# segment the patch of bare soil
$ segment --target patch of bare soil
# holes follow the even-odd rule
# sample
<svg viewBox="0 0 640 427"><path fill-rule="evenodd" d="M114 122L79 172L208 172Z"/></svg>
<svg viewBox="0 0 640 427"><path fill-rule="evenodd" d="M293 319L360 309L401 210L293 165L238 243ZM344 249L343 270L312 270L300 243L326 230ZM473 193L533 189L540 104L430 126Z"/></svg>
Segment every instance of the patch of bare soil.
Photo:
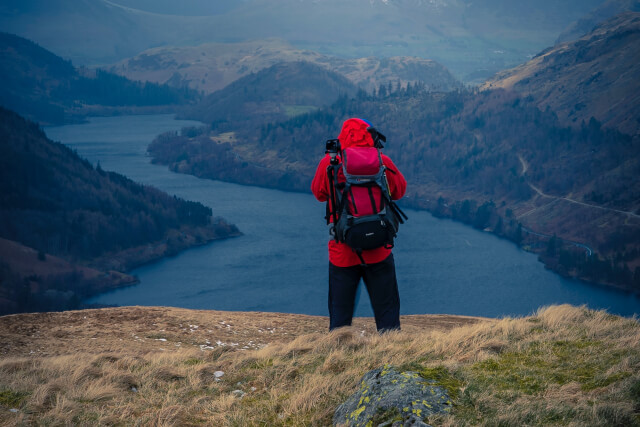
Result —
<svg viewBox="0 0 640 427"><path fill-rule="evenodd" d="M270 343L287 342L301 335L328 331L328 317L277 313L209 311L164 307L145 307L135 306L61 312L7 315L0 317L0 357L40 357L82 353L97 354L108 352L132 352L136 354L165 351L169 352L184 348L199 348L203 350L229 349L244 350L261 348ZM410 315L401 317L402 331L413 332L429 330L446 330L488 319L472 317L447 315ZM377 333L373 318L354 318L353 328L364 335Z"/></svg>

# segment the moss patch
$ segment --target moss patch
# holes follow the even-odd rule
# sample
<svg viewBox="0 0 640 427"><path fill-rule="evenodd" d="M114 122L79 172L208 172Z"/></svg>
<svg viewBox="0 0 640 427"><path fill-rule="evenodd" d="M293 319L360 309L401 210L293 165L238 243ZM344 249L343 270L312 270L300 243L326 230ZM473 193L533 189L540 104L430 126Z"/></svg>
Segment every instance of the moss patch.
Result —
<svg viewBox="0 0 640 427"><path fill-rule="evenodd" d="M438 366L434 368L424 368L419 370L418 372L421 377L425 379L430 380L432 385L440 386L446 389L448 394L453 400L457 400L460 394L460 390L463 384L462 381L457 378L453 375L443 366Z"/></svg>
<svg viewBox="0 0 640 427"><path fill-rule="evenodd" d="M620 371L609 374L605 374L610 368L619 364L628 353L622 350L610 350L600 341L576 340L574 341L532 342L521 351L506 352L497 357L471 365L471 372L479 383L489 385L502 391L512 390L530 394L537 394L546 390L549 384L563 385L572 382L578 382L584 392L607 386L630 376L631 372Z"/></svg>
<svg viewBox="0 0 640 427"><path fill-rule="evenodd" d="M23 402L30 394L29 392L18 392L10 390L4 390L0 392L0 405L12 408L16 408L20 406Z"/></svg>
<svg viewBox="0 0 640 427"><path fill-rule="evenodd" d="M430 367L426 367L418 363L408 363L410 364L405 364L397 369L401 371L413 371L418 373L420 377L428 381L431 386L439 386L445 389L450 397L454 400L458 399L460 395L460 390L463 385L462 380L458 378L443 366Z"/></svg>

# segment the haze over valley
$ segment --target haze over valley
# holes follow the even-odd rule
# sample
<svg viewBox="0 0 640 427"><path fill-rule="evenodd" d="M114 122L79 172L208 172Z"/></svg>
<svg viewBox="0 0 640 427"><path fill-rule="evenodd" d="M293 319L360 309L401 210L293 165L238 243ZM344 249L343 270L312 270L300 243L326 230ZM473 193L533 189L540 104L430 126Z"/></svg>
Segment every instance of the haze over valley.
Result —
<svg viewBox="0 0 640 427"><path fill-rule="evenodd" d="M193 0L177 3L166 1L150 2L131 0L30 0L26 1L8 0L0 8L0 25L4 30L31 39L62 56L82 65L108 64L139 54L142 50L163 46L195 46L206 43L232 43L279 38L298 48L335 56L351 58L370 57L414 56L434 60L446 66L459 80L468 81L483 79L504 68L515 66L553 43L562 31L603 2L599 0L536 1L514 2L502 0L487 0L480 2L453 0L356 0L342 1L282 0L277 2L261 0L211 2L200 0Z"/></svg>

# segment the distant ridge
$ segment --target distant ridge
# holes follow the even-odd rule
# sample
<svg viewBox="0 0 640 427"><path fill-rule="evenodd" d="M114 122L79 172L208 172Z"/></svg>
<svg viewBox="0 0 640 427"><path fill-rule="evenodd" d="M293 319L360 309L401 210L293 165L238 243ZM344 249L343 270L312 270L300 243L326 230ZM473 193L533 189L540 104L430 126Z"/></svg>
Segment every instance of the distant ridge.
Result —
<svg viewBox="0 0 640 427"><path fill-rule="evenodd" d="M28 118L44 124L59 124L79 121L89 112L105 112L116 107L124 107L133 110L160 108L167 105L183 104L197 97L197 93L186 88L175 88L154 83L135 82L103 70L76 69L73 64L31 41L12 34L0 32L0 105L18 112Z"/></svg>
<svg viewBox="0 0 640 427"><path fill-rule="evenodd" d="M34 40L79 65L95 66L113 63L157 46L192 46L215 42L230 43L279 37L299 48L345 58L409 56L433 59L444 65L459 79L467 83L482 80L500 70L523 62L528 56L553 43L561 31L587 11L600 4L602 0L532 0L520 1L498 0L473 1L411 0L284 0L274 1L254 0L209 2L194 0L172 4L168 1L118 0L5 0L0 5L0 28Z"/></svg>
<svg viewBox="0 0 640 427"><path fill-rule="evenodd" d="M177 87L187 86L210 93L223 88L239 78L282 62L297 62L302 61L316 64L328 70L342 74L355 84L369 91L376 89L381 85L396 84L399 80L403 85L420 82L435 89L445 91L460 87L461 83L443 66L435 61L416 57L398 56L383 59L375 57L345 58L321 54L313 51L297 49L285 41L275 39L236 43L212 43L196 46L160 47L147 50L131 58L125 59L105 69L133 80L144 80L167 84Z"/></svg>

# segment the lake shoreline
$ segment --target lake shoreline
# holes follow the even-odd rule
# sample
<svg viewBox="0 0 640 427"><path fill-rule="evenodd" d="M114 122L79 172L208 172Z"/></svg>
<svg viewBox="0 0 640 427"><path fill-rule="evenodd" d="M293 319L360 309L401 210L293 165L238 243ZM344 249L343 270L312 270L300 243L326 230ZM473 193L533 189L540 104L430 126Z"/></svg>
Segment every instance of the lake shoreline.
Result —
<svg viewBox="0 0 640 427"><path fill-rule="evenodd" d="M101 271L114 271L134 280L120 282L106 289L101 289L86 296L82 301L82 307L87 308L96 308L104 306L99 304L87 303L90 299L100 296L101 294L128 287L137 285L141 282L137 277L129 275L135 269L153 264L174 257L187 250L207 245L214 242L242 236L244 234L233 224L229 224L218 218L218 224L227 224L228 232L223 233L219 229L210 227L197 227L190 230L183 230L182 235L173 238L169 237L165 239L104 256L89 262L88 265Z"/></svg>
<svg viewBox="0 0 640 427"><path fill-rule="evenodd" d="M171 233L164 239L110 254L100 257L89 262L90 267L105 270L114 270L128 273L137 268L177 255L185 250L205 245L215 241L242 236L242 232L233 224L228 224L229 231L225 232L207 227L199 227L188 230L184 229L177 233Z"/></svg>
<svg viewBox="0 0 640 427"><path fill-rule="evenodd" d="M487 232L503 240L509 241L524 251L538 255L538 261L543 264L546 269L563 278L585 282L593 285L611 288L640 295L640 289L636 289L629 285L603 281L596 281L576 270L569 270L560 264L557 256L550 256L544 252L550 237L539 233L527 232L525 228L522 234L526 235L518 242L514 236L510 236L503 231L492 228L478 228L468 221L463 220L457 217L451 209L443 209L435 203L429 201L439 199L437 194L431 197L415 196L399 201L400 206L428 212L434 217L449 219L477 230ZM257 187L294 193L311 194L311 192L298 187L290 187L279 185L271 180L250 183L243 179L237 179L228 176L220 177L213 177L206 173L193 174L186 170L180 170L165 162L161 162L152 157L152 163L165 166L172 172L210 180L226 182L249 187ZM563 242L567 246L577 246L576 242ZM506 221L506 218L500 217L500 221ZM460 201L454 201L451 203L463 203ZM470 200L477 204L476 200ZM563 245L560 240L559 245Z"/></svg>

